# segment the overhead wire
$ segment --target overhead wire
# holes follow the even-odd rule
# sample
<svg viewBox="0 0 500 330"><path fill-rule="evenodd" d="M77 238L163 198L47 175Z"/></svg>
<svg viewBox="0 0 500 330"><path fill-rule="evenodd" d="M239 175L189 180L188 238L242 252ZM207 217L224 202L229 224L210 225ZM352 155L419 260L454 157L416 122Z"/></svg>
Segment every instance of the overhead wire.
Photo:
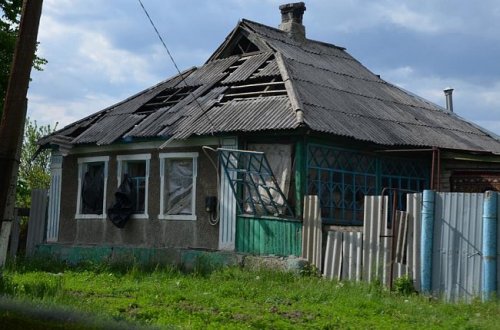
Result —
<svg viewBox="0 0 500 330"><path fill-rule="evenodd" d="M142 1L138 0L139 3L142 9L149 21L167 53L174 66L181 78L181 79L185 86L187 86L185 79L180 70L168 48L163 38L159 32L157 28ZM205 116L211 126L211 135L213 135L216 127L213 122L204 110L198 100L191 91L189 93L193 98L202 113L203 116Z"/></svg>
<svg viewBox="0 0 500 330"><path fill-rule="evenodd" d="M159 32L151 17L148 12L141 0L137 0L153 28L160 41L162 44L185 86L188 86L183 75L180 70L168 48L163 38ZM207 150L214 151L216 152L216 150L207 146L203 146L202 148L207 157L215 168L217 179L217 196L219 196L220 192L220 180L218 166L208 154ZM205 116L212 128L211 135L214 135L215 126L213 122L207 114L203 109L197 98L191 91L189 93L198 106L203 116ZM217 225L220 219L219 212L215 211L215 216L213 211L209 218L209 223L214 226ZM217 197L217 199L216 211L217 210L219 209L219 202Z"/></svg>

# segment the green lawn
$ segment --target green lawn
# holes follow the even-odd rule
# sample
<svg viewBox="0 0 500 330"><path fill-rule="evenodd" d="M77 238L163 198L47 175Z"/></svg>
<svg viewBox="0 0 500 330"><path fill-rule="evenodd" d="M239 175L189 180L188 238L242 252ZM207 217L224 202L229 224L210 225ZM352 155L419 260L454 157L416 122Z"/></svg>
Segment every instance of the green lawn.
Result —
<svg viewBox="0 0 500 330"><path fill-rule="evenodd" d="M67 306L76 311L102 319L126 322L130 325L153 325L161 328L186 329L231 329L235 328L314 329L353 328L400 329L404 328L421 329L445 328L450 329L498 329L500 325L500 303L449 304L417 295L407 296L388 291L378 286L356 283L339 283L312 276L305 276L269 271L254 271L230 268L187 274L171 269L140 270L136 267L118 269L106 266L80 267L76 268L58 267L36 266L25 266L17 264L6 268L0 281L0 292L5 296L47 307ZM6 311L6 307L0 304L0 323L24 311Z"/></svg>

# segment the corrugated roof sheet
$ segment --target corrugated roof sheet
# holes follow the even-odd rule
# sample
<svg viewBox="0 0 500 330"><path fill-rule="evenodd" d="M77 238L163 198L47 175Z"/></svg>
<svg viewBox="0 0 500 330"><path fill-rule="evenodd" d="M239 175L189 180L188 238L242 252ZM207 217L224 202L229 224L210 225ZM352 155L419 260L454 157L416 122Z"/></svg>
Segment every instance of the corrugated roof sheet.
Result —
<svg viewBox="0 0 500 330"><path fill-rule="evenodd" d="M99 145L108 144L119 138L125 133L131 129L134 125L145 117L144 115L126 114L117 114L119 115L110 114L105 116L72 141L72 143L77 144L94 142Z"/></svg>
<svg viewBox="0 0 500 330"><path fill-rule="evenodd" d="M176 76L67 127L39 141L44 144L59 140L67 144L61 137L71 137L76 144L89 143L108 144L125 137L159 137L184 139L190 136L219 133L293 129L299 126L296 115L287 96L274 96L264 93L259 98L249 98L257 95L247 86L263 86L268 81L279 82L282 73L287 80L287 93L293 93L294 106L303 108L305 124L312 130L384 145L427 146L464 150L487 151L500 154L500 143L495 136L434 104L380 79L340 47L310 40L298 43L280 30L243 19L230 37L236 39L243 29L248 39L265 46L262 53L236 55L217 59L225 54L235 54L232 50L224 51L220 48L203 67L188 70L184 75L184 81L180 76ZM191 94L167 106L162 106L161 102L177 90L180 86L189 86L195 88ZM219 103L229 87L234 87L239 84L241 92L234 92L238 88L232 88L232 94L227 103ZM164 91L167 96L158 98L146 107L142 106ZM223 47L234 47L233 39L226 39ZM275 55L283 59L278 66L272 52L280 52ZM242 56L249 57L233 71L231 67L243 61ZM245 89L241 90L241 83L246 84Z"/></svg>
<svg viewBox="0 0 500 330"><path fill-rule="evenodd" d="M279 69L277 63L275 59L273 59L260 71L254 74L255 78L256 77L277 76L280 75Z"/></svg>
<svg viewBox="0 0 500 330"><path fill-rule="evenodd" d="M177 133L174 138L180 139L188 137L192 135L201 135L225 132L246 132L266 130L292 129L298 126L295 115L287 96L271 96L259 98L239 100L235 99L221 106L212 107L207 113L207 117L203 116L198 117L195 122L190 122L188 127ZM217 127L214 131L212 126ZM209 123L212 122L214 126Z"/></svg>

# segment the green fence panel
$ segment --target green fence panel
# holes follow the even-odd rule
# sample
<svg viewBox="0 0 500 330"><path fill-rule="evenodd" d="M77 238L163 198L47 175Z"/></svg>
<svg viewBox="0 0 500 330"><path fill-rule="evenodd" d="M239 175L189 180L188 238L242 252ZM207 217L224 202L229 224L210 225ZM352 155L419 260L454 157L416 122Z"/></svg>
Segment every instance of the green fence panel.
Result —
<svg viewBox="0 0 500 330"><path fill-rule="evenodd" d="M236 227L236 251L258 255L270 255L287 256L292 255L301 256L302 234L302 222L294 219L268 218L262 218L243 216L238 216Z"/></svg>

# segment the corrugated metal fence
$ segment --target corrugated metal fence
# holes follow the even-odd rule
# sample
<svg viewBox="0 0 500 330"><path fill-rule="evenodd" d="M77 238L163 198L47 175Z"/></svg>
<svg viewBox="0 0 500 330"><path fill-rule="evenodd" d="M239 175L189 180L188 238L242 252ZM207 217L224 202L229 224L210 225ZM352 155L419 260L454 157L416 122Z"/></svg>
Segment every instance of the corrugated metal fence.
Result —
<svg viewBox="0 0 500 330"><path fill-rule="evenodd" d="M396 229L393 234L393 226L388 223L388 196L365 196L365 205L364 224L362 231L328 231L324 265L324 276L332 279L343 280L364 280L370 282L376 280L389 285L392 280L407 274L413 279L417 288L419 287L418 257L419 253L420 229L420 194L408 194L407 199L407 212L398 211L396 217Z"/></svg>
<svg viewBox="0 0 500 330"><path fill-rule="evenodd" d="M321 212L319 204L319 200L317 196L305 196L304 201L304 210L302 236L302 257L314 265L321 271L322 269L322 227Z"/></svg>
<svg viewBox="0 0 500 330"><path fill-rule="evenodd" d="M450 301L464 300L469 301L475 297L479 297L481 292L482 270L482 259L481 254L482 246L482 220L484 195L479 193L436 193L435 198L433 243L431 289L433 294L441 296Z"/></svg>
<svg viewBox="0 0 500 330"><path fill-rule="evenodd" d="M417 291L429 291L423 287L423 278L430 278L430 293L449 301L470 301L483 295L483 300L489 298L484 278L488 275L483 268L490 259L494 259L496 270L495 278L488 281L494 284L493 291L498 289L500 281L500 263L498 259L500 252L500 226L494 227L497 252L496 257L485 256L485 236L483 225L485 218L483 211L486 207L486 198L484 194L468 193L435 193L431 213L433 217L431 230L431 240L422 239L422 194L407 194L406 212L397 211L393 219L393 223L388 223L388 198L380 196L365 196L363 232L336 231L328 231L323 272L325 277L340 280L364 280L369 282L376 280L387 285L391 284L393 280L406 274L413 280ZM430 249L430 273L427 277L420 262L427 260L423 249ZM500 199L494 202L496 207L494 223L500 222Z"/></svg>

